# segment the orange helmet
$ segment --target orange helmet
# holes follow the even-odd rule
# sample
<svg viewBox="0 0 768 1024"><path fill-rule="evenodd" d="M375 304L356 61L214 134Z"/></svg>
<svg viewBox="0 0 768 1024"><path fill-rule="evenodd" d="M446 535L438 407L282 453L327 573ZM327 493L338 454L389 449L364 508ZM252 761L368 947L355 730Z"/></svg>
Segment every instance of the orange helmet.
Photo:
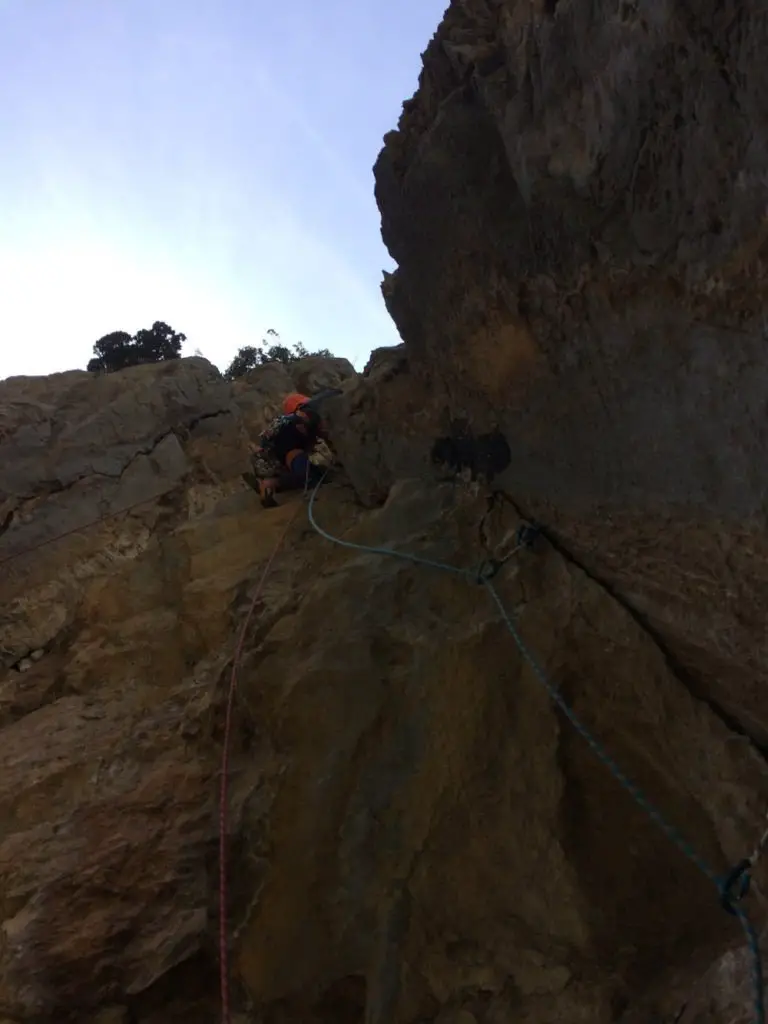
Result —
<svg viewBox="0 0 768 1024"><path fill-rule="evenodd" d="M299 393L289 393L283 400L283 411L285 415L290 415L296 412L299 407L309 402L309 398L306 396Z"/></svg>

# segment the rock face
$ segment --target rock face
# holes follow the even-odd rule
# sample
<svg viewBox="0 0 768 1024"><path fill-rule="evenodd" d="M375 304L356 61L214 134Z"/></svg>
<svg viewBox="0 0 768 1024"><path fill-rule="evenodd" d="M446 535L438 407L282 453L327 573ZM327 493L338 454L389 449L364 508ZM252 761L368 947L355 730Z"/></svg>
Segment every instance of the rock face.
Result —
<svg viewBox="0 0 768 1024"><path fill-rule="evenodd" d="M378 160L376 175L384 238L399 269L385 282L385 298L407 347L412 373L428 383L424 399L438 435L450 418L467 418L480 430L499 425L514 450L503 485L584 566L639 613L701 693L763 745L768 744L766 613L766 374L765 163L768 152L768 12L758 0L638 0L455 0L426 52L420 85Z"/></svg>
<svg viewBox="0 0 768 1024"><path fill-rule="evenodd" d="M141 367L99 379L78 373L2 384L4 532L0 538L3 668L0 684L0 1013L15 1024L208 1022L217 1017L217 805L224 707L235 641L267 559L285 537L245 638L238 680L228 806L228 938L237 1021L315 1024L500 1024L519 1020L605 1022L671 1019L702 985L718 992L737 1020L749 1021L749 992L721 980L742 955L735 922L718 907L717 892L641 811L558 712L507 629L488 588L474 579L329 544L310 528L301 495L285 496L267 513L242 481L249 441L287 388L343 385L331 420L349 472L322 490L314 510L322 528L349 542L388 546L470 569L513 551L520 517L511 499L427 472L416 438L426 403L401 349L377 354L363 379L341 366L316 366L309 380L270 369L231 386L201 359ZM768 799L768 771L758 751L688 690L648 630L602 586L544 539L509 560L493 584L539 664L621 766L719 874L753 846ZM399 461L401 479L386 476Z"/></svg>
<svg viewBox="0 0 768 1024"><path fill-rule="evenodd" d="M231 653L232 633L252 570L280 527L280 515L255 523L255 497L239 477L249 465L248 444L287 388L319 386L354 375L351 366L298 363L294 378L280 376L260 419L246 399L248 387L228 385L205 360L192 359L97 377L82 372L0 383L0 783L0 1011L17 1020L85 1020L90 1009L107 1012L109 1001L137 998L176 965L194 963L179 992L163 993L161 1020L185 1020L199 1001L199 1020L212 1019L216 988L195 960L213 948L210 921L215 830L213 813L220 751L220 674Z"/></svg>
<svg viewBox="0 0 768 1024"><path fill-rule="evenodd" d="M384 289L405 345L377 353L361 378L342 360L263 368L231 386L202 359L139 367L99 379L78 373L0 383L0 1021L4 1024L206 1024L217 1017L217 808L225 705L237 635L253 605L238 671L227 812L227 907L235 1024L580 1024L750 1024L749 962L737 921L719 908L717 888L653 822L604 763L609 756L718 877L755 847L768 807L766 668L762 338L766 16L755 3L455 0L427 52L420 86L376 166L385 237L399 267ZM352 547L334 545L311 528L302 495L282 495L279 508L265 512L242 480L249 444L287 390L341 385L326 408L342 467L313 506L320 527ZM597 759L542 683L553 684L606 754ZM465 576L353 547L392 548L467 569ZM765 866L758 863L748 909L763 930ZM515 547L528 516L546 529L532 549ZM490 588L477 569L506 558ZM278 543L281 547L262 592L257 584Z"/></svg>

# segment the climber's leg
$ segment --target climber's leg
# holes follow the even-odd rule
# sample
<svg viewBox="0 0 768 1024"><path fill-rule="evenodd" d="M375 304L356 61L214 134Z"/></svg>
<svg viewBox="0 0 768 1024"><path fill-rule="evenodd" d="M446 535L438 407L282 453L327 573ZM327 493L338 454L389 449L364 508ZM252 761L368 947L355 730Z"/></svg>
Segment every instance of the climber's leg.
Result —
<svg viewBox="0 0 768 1024"><path fill-rule="evenodd" d="M280 477L285 474L284 467L261 451L253 451L252 458L253 472L242 474L242 478L252 489L256 491L261 499L262 506L266 508L276 507L277 503L273 495L280 489Z"/></svg>
<svg viewBox="0 0 768 1024"><path fill-rule="evenodd" d="M253 473L242 473L243 480L258 494L261 499L262 506L266 508L276 507L277 503L274 498L274 494L279 488L279 481L277 477L260 477Z"/></svg>
<svg viewBox="0 0 768 1024"><path fill-rule="evenodd" d="M243 473L243 479L259 494L263 508L277 507L276 494L286 491L302 489L306 486L314 487L323 479L327 472L311 462L305 450L295 449L287 454L284 464L267 465L264 461L254 458L254 473Z"/></svg>
<svg viewBox="0 0 768 1024"><path fill-rule="evenodd" d="M262 507L267 508L273 508L278 506L274 496L276 492L280 489L280 477L276 477L263 478L259 480L259 485L258 492L260 496Z"/></svg>
<svg viewBox="0 0 768 1024"><path fill-rule="evenodd" d="M307 452L300 449L294 449L286 455L286 465L289 471L289 477L283 489L292 489L305 486L314 487L323 479L324 473L322 469L311 462Z"/></svg>

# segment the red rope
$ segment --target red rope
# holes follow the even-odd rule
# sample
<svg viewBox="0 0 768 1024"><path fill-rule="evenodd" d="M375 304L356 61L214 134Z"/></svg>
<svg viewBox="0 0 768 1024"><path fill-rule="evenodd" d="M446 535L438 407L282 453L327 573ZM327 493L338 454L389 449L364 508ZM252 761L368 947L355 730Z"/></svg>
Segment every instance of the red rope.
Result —
<svg viewBox="0 0 768 1024"><path fill-rule="evenodd" d="M220 917L219 926L221 1002L222 1024L231 1024L227 934L228 930L227 913L226 828L227 820L229 752L234 700L238 670L246 634L268 575L280 548L302 504L298 503L280 535L262 573L239 635L233 662L226 708L220 786L219 842L219 881ZM13 553L0 559L0 566L39 549L146 504L157 500L168 493L168 489L155 495L128 505L24 549Z"/></svg>
<svg viewBox="0 0 768 1024"><path fill-rule="evenodd" d="M233 660L226 709L220 782L219 827L219 933L221 1012L222 1024L231 1024L228 953L227 888L227 815L228 793L229 752L234 700L237 683L237 674L242 654L246 634L256 606L273 563L299 510L304 506L298 503L278 539L261 575L240 631Z"/></svg>

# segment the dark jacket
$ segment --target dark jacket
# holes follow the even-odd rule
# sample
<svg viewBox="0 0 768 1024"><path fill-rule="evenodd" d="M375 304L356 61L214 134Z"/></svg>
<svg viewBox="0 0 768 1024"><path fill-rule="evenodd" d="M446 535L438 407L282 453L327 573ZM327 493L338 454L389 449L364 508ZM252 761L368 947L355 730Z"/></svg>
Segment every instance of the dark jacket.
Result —
<svg viewBox="0 0 768 1024"><path fill-rule="evenodd" d="M296 413L278 416L261 435L259 439L259 447L261 455L270 457L284 465L287 454L294 450L312 451L319 440L329 441L321 419L317 411L307 406L302 406Z"/></svg>

